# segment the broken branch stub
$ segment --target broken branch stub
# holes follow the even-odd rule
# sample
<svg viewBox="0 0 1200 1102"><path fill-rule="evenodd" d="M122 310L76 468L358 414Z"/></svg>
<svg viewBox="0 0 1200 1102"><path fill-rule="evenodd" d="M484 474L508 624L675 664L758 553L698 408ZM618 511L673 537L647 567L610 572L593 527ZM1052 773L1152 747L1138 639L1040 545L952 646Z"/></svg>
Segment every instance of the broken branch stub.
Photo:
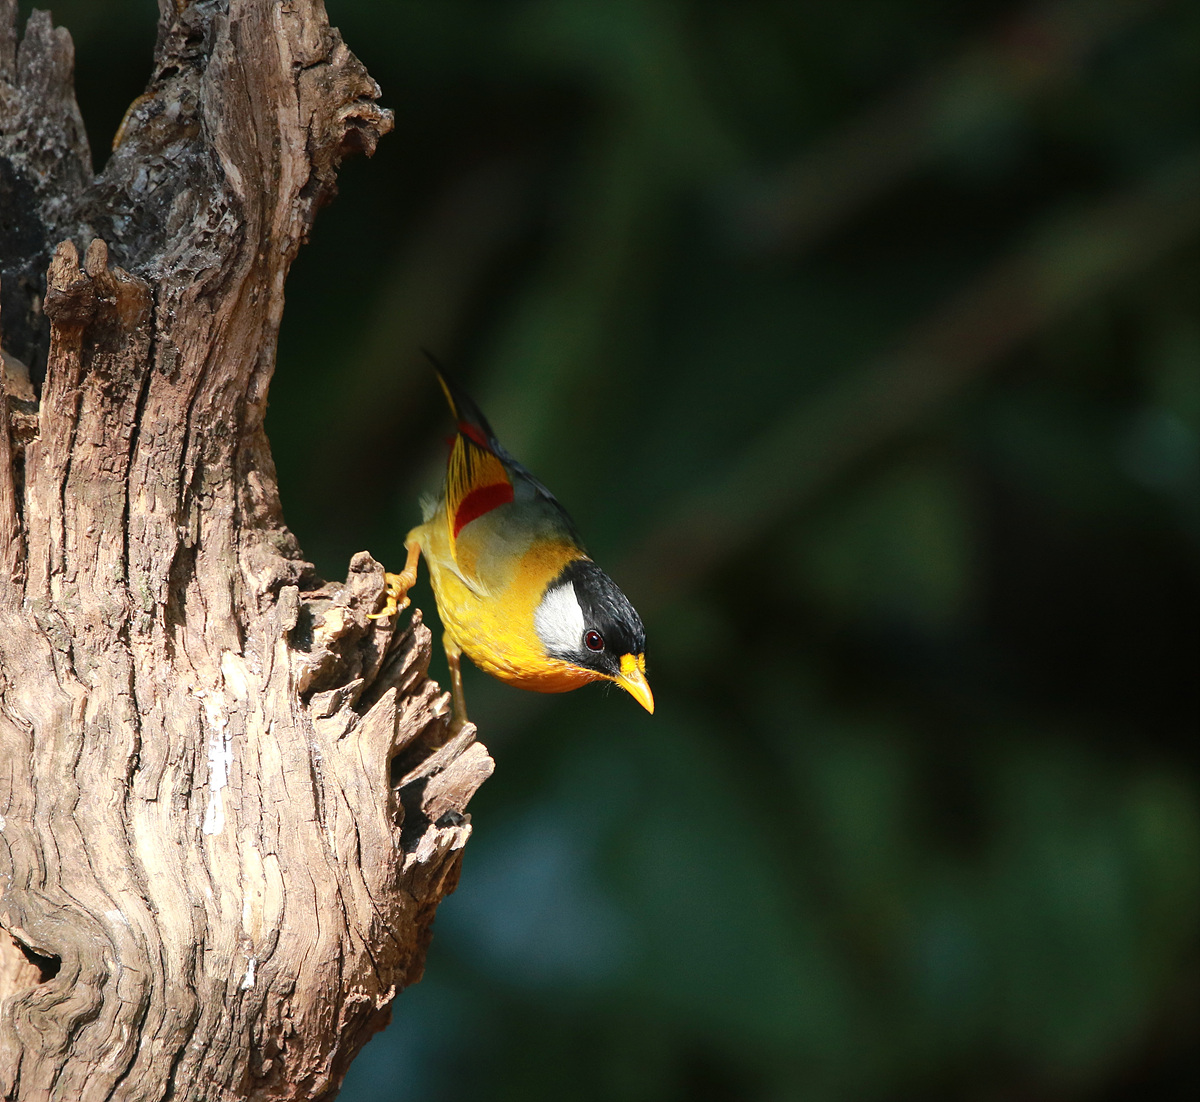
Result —
<svg viewBox="0 0 1200 1102"><path fill-rule="evenodd" d="M14 0L0 0L0 196L19 196L0 219L0 335L6 352L0 418L0 1098L156 1099L317 1098L332 1095L361 1044L387 1021L395 994L420 976L435 906L453 888L470 826L465 805L492 767L471 726L449 739L446 697L427 676L431 639L417 612L403 631L369 617L383 602L383 568L366 553L354 557L345 584L318 580L284 523L263 422L287 271L347 151L370 151L392 123L373 82L328 23L320 0L164 0L153 74L102 174L94 180L71 89L71 38L36 12L18 42ZM35 402L22 368L43 380Z"/></svg>

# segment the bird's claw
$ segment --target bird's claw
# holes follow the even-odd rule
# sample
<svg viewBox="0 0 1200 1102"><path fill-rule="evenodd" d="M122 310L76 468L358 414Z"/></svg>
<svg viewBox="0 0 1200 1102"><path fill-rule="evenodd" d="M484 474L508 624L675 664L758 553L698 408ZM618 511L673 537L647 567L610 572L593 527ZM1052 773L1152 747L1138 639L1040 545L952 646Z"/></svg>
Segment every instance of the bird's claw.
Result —
<svg viewBox="0 0 1200 1102"><path fill-rule="evenodd" d="M379 611L368 616L369 619L379 619L391 617L409 606L408 590L415 582L415 577L410 575L407 571L399 574L385 572L386 590L386 599L384 607Z"/></svg>

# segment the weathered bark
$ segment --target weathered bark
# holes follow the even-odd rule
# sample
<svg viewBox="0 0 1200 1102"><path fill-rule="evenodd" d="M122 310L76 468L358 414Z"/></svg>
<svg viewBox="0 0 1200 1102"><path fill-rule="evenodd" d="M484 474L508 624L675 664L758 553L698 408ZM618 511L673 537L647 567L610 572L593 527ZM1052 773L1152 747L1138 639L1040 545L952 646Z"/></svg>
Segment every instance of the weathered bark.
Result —
<svg viewBox="0 0 1200 1102"><path fill-rule="evenodd" d="M71 85L70 35L35 13L18 48L14 0L0 0L0 324L9 354L0 413L0 1096L7 1098L153 1099L316 1098L333 1093L361 1044L387 1021L395 993L419 978L435 906L453 887L470 825L462 811L492 765L470 726L447 742L445 695L426 677L430 637L417 612L403 633L367 616L383 603L383 568L366 554L356 555L344 586L320 583L283 522L263 421L288 268L348 151L371 152L391 117L376 105L377 87L328 23L320 0L163 0L153 75L102 175L95 180ZM46 372L37 403L16 360L41 368Z"/></svg>

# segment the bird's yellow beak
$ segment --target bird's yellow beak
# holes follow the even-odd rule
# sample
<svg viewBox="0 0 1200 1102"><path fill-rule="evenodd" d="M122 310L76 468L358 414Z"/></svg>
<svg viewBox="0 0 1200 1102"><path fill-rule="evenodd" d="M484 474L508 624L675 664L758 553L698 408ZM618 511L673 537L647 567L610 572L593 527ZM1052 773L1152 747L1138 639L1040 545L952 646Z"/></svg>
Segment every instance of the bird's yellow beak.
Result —
<svg viewBox="0 0 1200 1102"><path fill-rule="evenodd" d="M654 713L654 699L645 674L645 655L625 654L620 661L620 672L614 679L616 683L628 692L650 713Z"/></svg>

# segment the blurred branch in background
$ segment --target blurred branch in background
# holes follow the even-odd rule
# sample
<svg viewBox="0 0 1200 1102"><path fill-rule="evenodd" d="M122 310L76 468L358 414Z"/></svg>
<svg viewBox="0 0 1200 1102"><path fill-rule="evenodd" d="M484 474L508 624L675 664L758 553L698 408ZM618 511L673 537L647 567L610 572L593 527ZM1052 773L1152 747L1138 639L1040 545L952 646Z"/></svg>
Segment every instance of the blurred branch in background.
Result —
<svg viewBox="0 0 1200 1102"><path fill-rule="evenodd" d="M1011 110L1014 104L1031 101L1076 75L1086 58L1130 25L1151 16L1163 0L1056 0L1005 19L943 67L923 76L915 85L880 99L869 111L841 126L754 189L754 194L730 210L732 236L750 253L794 254L810 246L903 179L943 153L947 147Z"/></svg>
<svg viewBox="0 0 1200 1102"><path fill-rule="evenodd" d="M893 352L815 400L806 399L765 430L731 470L712 485L699 485L642 542L617 573L633 579L643 607L660 608L825 489L857 461L917 425L1003 360L1016 345L1086 302L1104 294L1160 256L1185 243L1200 230L1200 151L1192 150L1124 194L1054 220L1010 256L1003 258L933 315L919 322Z"/></svg>

